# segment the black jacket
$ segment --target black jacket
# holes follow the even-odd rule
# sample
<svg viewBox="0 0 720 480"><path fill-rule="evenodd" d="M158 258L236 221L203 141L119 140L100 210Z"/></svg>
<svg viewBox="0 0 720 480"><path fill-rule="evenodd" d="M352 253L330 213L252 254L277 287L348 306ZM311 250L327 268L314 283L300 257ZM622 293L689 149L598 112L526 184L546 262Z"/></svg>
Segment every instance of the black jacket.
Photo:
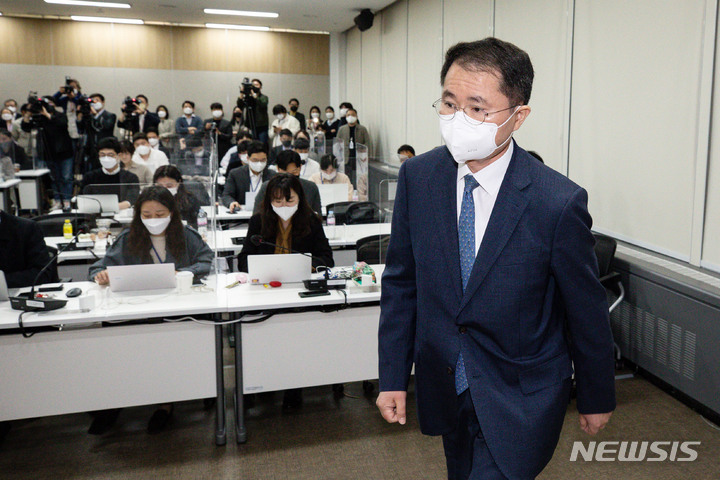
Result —
<svg viewBox="0 0 720 480"><path fill-rule="evenodd" d="M311 232L307 235L299 238L295 234L295 228L292 232L292 241L291 248L296 251L313 255L312 263L313 267L323 266L332 267L334 266L333 254L327 238L324 232L320 218L313 216L311 220ZM261 234L262 220L261 214L256 214L251 217L242 250L238 255L238 270L246 273L248 269L247 260L248 255L267 254L274 254L275 250L274 246L263 244L256 246L251 242L251 237L257 234ZM268 239L264 239L275 244L276 238Z"/></svg>
<svg viewBox="0 0 720 480"><path fill-rule="evenodd" d="M78 121L78 131L81 133L87 133L87 144L91 151L95 150L98 141L104 138L111 137L114 135L114 129L116 121L116 115L104 109L101 114L97 119L91 116L87 130L86 127L85 119Z"/></svg>
<svg viewBox="0 0 720 480"><path fill-rule="evenodd" d="M323 122L321 125L322 130L325 132L325 138L328 140L334 139L341 125L340 120L335 120L329 124L327 122Z"/></svg>
<svg viewBox="0 0 720 480"><path fill-rule="evenodd" d="M315 183L305 179L299 178L300 181L305 194L306 199L312 210L322 218L322 211L321 200L318 188ZM263 199L268 182L264 181L256 196L254 208L253 209L254 213L259 213L261 209Z"/></svg>
<svg viewBox="0 0 720 480"><path fill-rule="evenodd" d="M222 158L229 149L231 149L233 136L232 127L231 123L225 119L221 119L218 123L218 158ZM203 129L207 125L216 120L213 117L209 119L205 119L203 123Z"/></svg>
<svg viewBox="0 0 720 480"><path fill-rule="evenodd" d="M239 168L233 169L227 177L222 197L223 204L227 207L236 200L240 205L245 205L245 193L251 190L251 183L249 166L246 165ZM272 178L277 173L265 167L262 173L262 179L261 184ZM262 187L258 186L258 191Z"/></svg>
<svg viewBox="0 0 720 480"><path fill-rule="evenodd" d="M48 120L44 115L40 119L40 128L38 134L39 138L38 145L46 161L58 161L73 157L72 143L67 128L68 122L66 114L54 111ZM32 130L29 122L22 121L21 126L22 130L28 132Z"/></svg>
<svg viewBox="0 0 720 480"><path fill-rule="evenodd" d="M101 168L89 172L83 176L83 180L81 188L81 192L87 195L98 194L114 194L118 196L118 202L128 201L132 206L138 198L139 192L139 180L136 175L126 170L121 169L119 173L114 175L109 175L103 172Z"/></svg>
<svg viewBox="0 0 720 480"><path fill-rule="evenodd" d="M130 131L134 134L140 131L139 120L139 115L133 115L126 117L124 121L118 120L117 123L118 127ZM155 128L157 131L160 120L156 113L150 112L146 112L143 124L142 132L147 132L149 128Z"/></svg>
<svg viewBox="0 0 720 480"><path fill-rule="evenodd" d="M4 273L8 288L15 288L31 286L35 278L40 271L49 261L48 251L40 228L34 221L9 215L4 212L0 211L0 268ZM52 266L39 278L37 284L52 282Z"/></svg>

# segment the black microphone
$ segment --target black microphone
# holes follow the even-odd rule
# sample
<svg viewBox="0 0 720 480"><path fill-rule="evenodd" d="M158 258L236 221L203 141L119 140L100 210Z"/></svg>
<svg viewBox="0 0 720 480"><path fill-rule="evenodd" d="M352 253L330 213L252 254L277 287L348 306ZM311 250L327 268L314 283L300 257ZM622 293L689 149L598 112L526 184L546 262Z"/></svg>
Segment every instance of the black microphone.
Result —
<svg viewBox="0 0 720 480"><path fill-rule="evenodd" d="M325 277L323 280L304 280L305 287L309 290L324 290L328 288L344 288L346 284L345 280L339 281L329 279L329 267L323 263L316 268L316 272L319 267L324 267ZM262 235L257 234L251 236L250 239L251 243L256 246L265 245L269 245L286 251L292 253L300 254L308 257L312 259L323 260L319 257L313 256L313 255L284 247L263 239Z"/></svg>
<svg viewBox="0 0 720 480"><path fill-rule="evenodd" d="M48 298L35 298L35 287L41 275L58 259L60 254L67 250L69 246L76 242L80 234L86 233L87 225L79 225L78 231L70 241L63 248L59 249L56 255L48 261L36 276L32 284L30 292L22 294L10 298L12 309L26 311L49 311L58 309L63 307L67 304L67 300Z"/></svg>

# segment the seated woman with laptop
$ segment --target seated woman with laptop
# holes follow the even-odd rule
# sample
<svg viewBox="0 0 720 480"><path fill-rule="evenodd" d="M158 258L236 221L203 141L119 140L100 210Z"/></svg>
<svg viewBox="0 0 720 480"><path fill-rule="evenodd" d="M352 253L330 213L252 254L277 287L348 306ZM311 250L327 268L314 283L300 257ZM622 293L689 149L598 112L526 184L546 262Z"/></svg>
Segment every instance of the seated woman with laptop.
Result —
<svg viewBox="0 0 720 480"><path fill-rule="evenodd" d="M183 226L175 198L167 188L159 186L149 186L141 192L134 206L134 216L129 229L122 232L103 258L94 263L89 270L89 278L102 286L110 283L107 268L112 266L127 265L174 263L176 271L190 271L196 276L204 276L210 272L213 256L213 252L194 229ZM120 408L97 413L88 433L99 435L106 432L117 420ZM156 433L164 428L172 414L173 408L172 404L159 406L148 423L148 433Z"/></svg>
<svg viewBox="0 0 720 480"><path fill-rule="evenodd" d="M238 255L238 269L243 272L248 272L248 256L262 254L284 254L293 251L311 254L313 267L325 266L334 267L333 255L327 238L324 232L321 219L314 213L306 199L304 190L298 176L281 172L268 181L260 212L250 218L249 225L242 251ZM299 408L302 404L302 389L285 390L282 409L286 411ZM261 235L263 241L256 246L251 239L257 235Z"/></svg>

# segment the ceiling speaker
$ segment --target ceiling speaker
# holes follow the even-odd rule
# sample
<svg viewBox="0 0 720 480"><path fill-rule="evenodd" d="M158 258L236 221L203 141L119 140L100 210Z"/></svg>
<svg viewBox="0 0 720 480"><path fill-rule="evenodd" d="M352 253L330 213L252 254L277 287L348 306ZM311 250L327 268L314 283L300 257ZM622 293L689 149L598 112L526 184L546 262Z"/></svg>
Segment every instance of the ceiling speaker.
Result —
<svg viewBox="0 0 720 480"><path fill-rule="evenodd" d="M373 24L374 14L368 9L363 9L358 16L354 17L354 23L362 33L363 32L371 28Z"/></svg>

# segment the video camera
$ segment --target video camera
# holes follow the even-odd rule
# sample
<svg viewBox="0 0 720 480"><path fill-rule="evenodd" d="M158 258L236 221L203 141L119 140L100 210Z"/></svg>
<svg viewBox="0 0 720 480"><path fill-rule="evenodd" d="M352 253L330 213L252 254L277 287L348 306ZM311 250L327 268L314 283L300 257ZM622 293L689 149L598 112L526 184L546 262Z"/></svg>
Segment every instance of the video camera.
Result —
<svg viewBox="0 0 720 480"><path fill-rule="evenodd" d="M74 92L74 87L70 85L73 80L70 76L66 76L65 79L65 85L60 87L60 89L59 89L61 93L66 95ZM79 94L79 91L77 91L76 94Z"/></svg>
<svg viewBox="0 0 720 480"><path fill-rule="evenodd" d="M125 115L125 116L129 116L136 115L136 110L140 102L135 98L127 96L123 102L122 111Z"/></svg>
<svg viewBox="0 0 720 480"><path fill-rule="evenodd" d="M257 93L261 92L259 88L255 87L248 77L244 77L240 86L239 89L240 94L237 100L237 108L243 109L247 106L253 107L256 99L252 96L253 92Z"/></svg>

